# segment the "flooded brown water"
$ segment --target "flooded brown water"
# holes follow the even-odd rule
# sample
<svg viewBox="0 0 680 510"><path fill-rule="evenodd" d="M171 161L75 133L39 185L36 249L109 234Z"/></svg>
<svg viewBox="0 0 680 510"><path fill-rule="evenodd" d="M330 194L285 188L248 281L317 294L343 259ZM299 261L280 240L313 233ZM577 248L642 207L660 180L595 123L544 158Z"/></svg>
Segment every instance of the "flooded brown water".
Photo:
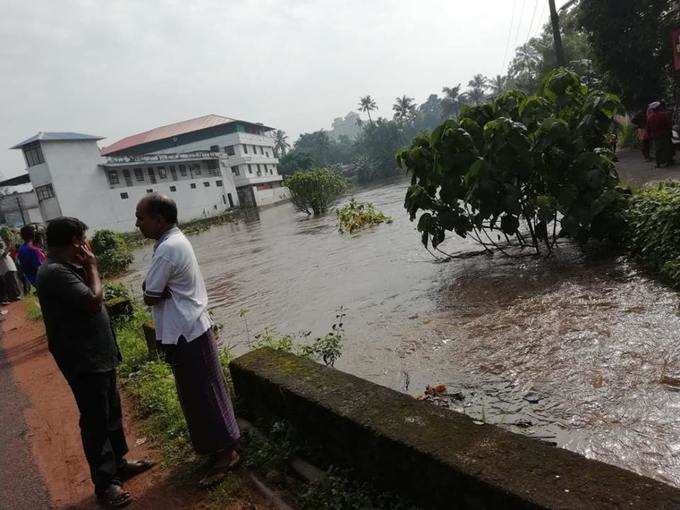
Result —
<svg viewBox="0 0 680 510"><path fill-rule="evenodd" d="M325 334L339 306L346 308L344 350L336 367L412 395L420 395L428 384L446 384L448 394L436 402L484 421L545 440L594 458L680 486L680 394L673 385L661 383L664 377L680 377L680 321L677 295L640 274L623 259L592 260L567 244L550 260L475 257L467 260L437 261L421 247L414 223L409 222L402 205L407 183L401 182L358 191L355 198L372 202L395 220L351 237L339 234L333 213L317 219L296 212L289 203L249 214L243 221L214 228L191 238L208 286L212 311L224 327L222 339L238 353L248 349L245 321L238 314L243 308L251 336L269 326L282 334L311 330L313 335ZM126 280L137 287L152 255L148 246L136 252L135 270ZM449 252L478 249L473 243L452 237L443 249Z"/></svg>

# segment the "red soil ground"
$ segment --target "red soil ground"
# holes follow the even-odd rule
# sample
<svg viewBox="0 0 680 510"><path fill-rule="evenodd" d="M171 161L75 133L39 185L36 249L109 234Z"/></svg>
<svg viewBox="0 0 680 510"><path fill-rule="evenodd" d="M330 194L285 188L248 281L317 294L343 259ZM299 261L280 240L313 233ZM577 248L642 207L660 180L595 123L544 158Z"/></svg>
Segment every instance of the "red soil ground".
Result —
<svg viewBox="0 0 680 510"><path fill-rule="evenodd" d="M24 303L18 302L7 307L8 313L2 325L4 333L0 341L4 354L0 359L0 370L9 370L17 390L26 397L28 403L24 410L26 432L24 436L29 445L33 460L41 475L53 508L82 509L97 508L87 466L82 449L78 424L78 412L71 392L48 351L42 321L33 321L27 317ZM175 480L177 473L158 465L151 470L126 483L126 489L132 492L136 501L128 508L159 509L207 508L211 506L208 494L191 482ZM128 459L147 458L159 461L161 455L151 439L138 445L136 441L144 436L135 420L132 404L121 391L125 416L125 425L130 451ZM232 501L218 504L220 508L237 509L258 509L271 508L267 501L246 481L244 472L231 475L241 477L242 487ZM12 495L4 494L0 497L0 508L13 499ZM23 473L17 472L13 475L20 478Z"/></svg>

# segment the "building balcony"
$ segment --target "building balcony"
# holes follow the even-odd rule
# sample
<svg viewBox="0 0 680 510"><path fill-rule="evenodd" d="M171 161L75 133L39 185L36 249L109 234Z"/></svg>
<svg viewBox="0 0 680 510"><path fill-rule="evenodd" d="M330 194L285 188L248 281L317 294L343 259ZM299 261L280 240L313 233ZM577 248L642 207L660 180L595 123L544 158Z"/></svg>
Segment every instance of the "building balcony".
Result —
<svg viewBox="0 0 680 510"><path fill-rule="evenodd" d="M237 187L249 185L266 183L271 182L279 182L283 180L282 176L277 174L273 175L269 174L264 174L260 176L253 174L249 174L245 176L242 175L233 177L234 183Z"/></svg>

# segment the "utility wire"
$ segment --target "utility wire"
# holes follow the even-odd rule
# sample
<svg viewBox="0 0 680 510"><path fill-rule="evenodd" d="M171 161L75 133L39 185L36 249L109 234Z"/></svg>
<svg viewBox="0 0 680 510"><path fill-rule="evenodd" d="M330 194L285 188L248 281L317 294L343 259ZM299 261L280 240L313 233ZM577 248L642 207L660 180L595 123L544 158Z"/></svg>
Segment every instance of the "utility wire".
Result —
<svg viewBox="0 0 680 510"><path fill-rule="evenodd" d="M526 39L528 42L531 37L533 27L537 11L538 4L539 0L534 0L534 7L530 24Z"/></svg>
<svg viewBox="0 0 680 510"><path fill-rule="evenodd" d="M513 0L513 6L512 11L511 22L508 34L502 65L501 68L503 72L506 68L507 60L507 55L510 44L510 40L512 35L514 23L516 7L517 0Z"/></svg>
<svg viewBox="0 0 680 510"><path fill-rule="evenodd" d="M519 44L521 27L521 21L524 13L525 3L526 5L526 0L522 0L520 15L518 19L517 29L515 37L514 44L513 48L517 48Z"/></svg>

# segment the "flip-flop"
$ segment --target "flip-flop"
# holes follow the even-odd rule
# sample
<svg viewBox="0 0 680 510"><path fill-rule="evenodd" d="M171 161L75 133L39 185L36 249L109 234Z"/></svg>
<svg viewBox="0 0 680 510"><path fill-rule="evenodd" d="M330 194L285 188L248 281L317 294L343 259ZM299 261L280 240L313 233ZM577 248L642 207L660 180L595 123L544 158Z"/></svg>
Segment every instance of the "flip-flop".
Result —
<svg viewBox="0 0 680 510"><path fill-rule="evenodd" d="M140 474L150 469L155 466L156 462L146 459L130 461L125 460L125 464L118 467L116 477L124 481Z"/></svg>
<svg viewBox="0 0 680 510"><path fill-rule="evenodd" d="M223 480L227 476L228 472L232 470L239 465L241 461L241 457L237 454L236 458L229 461L229 463L224 465L217 465L212 468L211 473L207 475L198 482L199 487L204 488L208 488Z"/></svg>
<svg viewBox="0 0 680 510"><path fill-rule="evenodd" d="M132 497L130 493L122 489L119 485L111 484L105 491L95 494L99 503L108 508L113 508L115 509L122 508L128 505L132 502Z"/></svg>

